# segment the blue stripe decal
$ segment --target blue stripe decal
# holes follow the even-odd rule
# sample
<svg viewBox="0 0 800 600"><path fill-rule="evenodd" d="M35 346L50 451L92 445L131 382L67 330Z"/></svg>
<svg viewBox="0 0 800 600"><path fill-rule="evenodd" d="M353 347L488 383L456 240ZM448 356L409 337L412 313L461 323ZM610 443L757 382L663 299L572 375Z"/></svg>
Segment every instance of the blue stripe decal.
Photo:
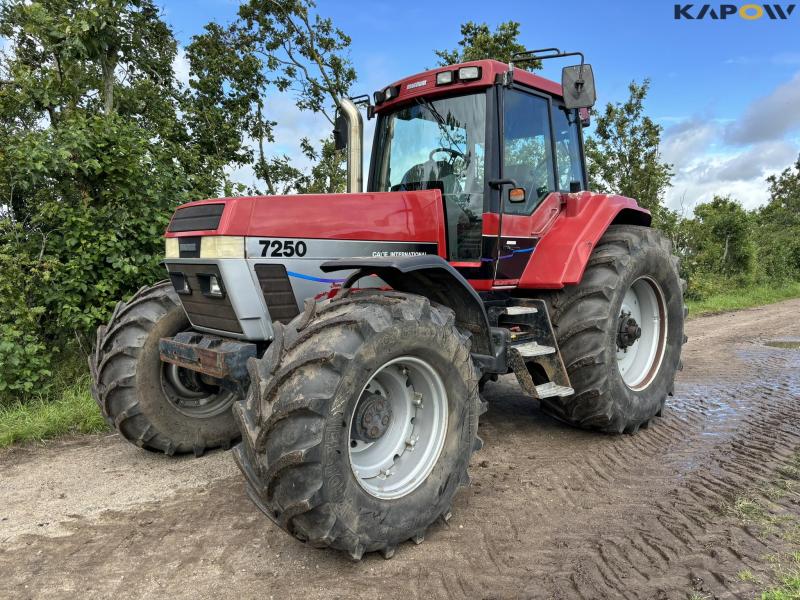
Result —
<svg viewBox="0 0 800 600"><path fill-rule="evenodd" d="M287 274L291 277L311 281L322 283L343 283L347 279L342 279L324 278L303 274L287 270Z"/></svg>
<svg viewBox="0 0 800 600"><path fill-rule="evenodd" d="M532 253L536 247L529 247L531 248L520 249L514 250L510 253L499 257L499 260L510 259L516 254ZM481 262L494 262L495 258L481 258Z"/></svg>

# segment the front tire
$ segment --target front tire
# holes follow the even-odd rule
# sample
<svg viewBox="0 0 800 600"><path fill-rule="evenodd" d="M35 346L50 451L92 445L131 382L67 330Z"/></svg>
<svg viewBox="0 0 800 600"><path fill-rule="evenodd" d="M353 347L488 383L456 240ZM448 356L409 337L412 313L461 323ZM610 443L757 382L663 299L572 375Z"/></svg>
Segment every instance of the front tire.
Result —
<svg viewBox="0 0 800 600"><path fill-rule="evenodd" d="M231 393L202 381L196 374L161 362L158 342L163 337L170 337L190 328L190 323L170 282L164 281L150 287L144 287L128 302L118 304L107 326L98 327L95 350L89 361L92 378L92 393L109 425L117 429L124 438L142 448L171 455L192 452L197 456L212 448L227 448L238 439L239 433L230 409L234 399Z"/></svg>
<svg viewBox="0 0 800 600"><path fill-rule="evenodd" d="M456 330L453 312L420 296L395 292L363 292L317 305L308 301L306 311L284 327L276 324L275 339L261 360L250 360L251 386L246 399L233 407L242 431L242 443L233 450L237 462L246 477L248 493L262 511L289 534L311 546L341 549L357 560L364 552L379 551L388 558L403 540L421 541L428 526L441 516L449 517L451 502L458 488L468 482L467 468L471 452L478 447L477 426L481 403L478 393L478 374L471 360L469 337ZM420 460L408 460L417 452Z"/></svg>
<svg viewBox="0 0 800 600"><path fill-rule="evenodd" d="M595 247L580 283L546 297L558 345L575 393L571 396L542 399L542 409L558 419L579 427L614 433L634 433L662 411L667 396L673 393L675 375L679 368L686 311L683 300L685 282L680 278L677 258L673 256L670 242L657 231L645 227L626 225L615 225L610 227Z"/></svg>

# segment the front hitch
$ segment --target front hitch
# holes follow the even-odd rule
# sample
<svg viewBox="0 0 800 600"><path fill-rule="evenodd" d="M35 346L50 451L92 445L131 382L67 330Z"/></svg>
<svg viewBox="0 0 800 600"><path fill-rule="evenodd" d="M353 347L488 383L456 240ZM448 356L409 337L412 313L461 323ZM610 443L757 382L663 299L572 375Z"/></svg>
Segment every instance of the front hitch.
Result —
<svg viewBox="0 0 800 600"><path fill-rule="evenodd" d="M247 369L247 360L257 356L257 346L253 343L243 342L189 331L180 333L171 338L160 338L159 347L161 360L215 379L223 387L244 396L249 385L249 377Z"/></svg>

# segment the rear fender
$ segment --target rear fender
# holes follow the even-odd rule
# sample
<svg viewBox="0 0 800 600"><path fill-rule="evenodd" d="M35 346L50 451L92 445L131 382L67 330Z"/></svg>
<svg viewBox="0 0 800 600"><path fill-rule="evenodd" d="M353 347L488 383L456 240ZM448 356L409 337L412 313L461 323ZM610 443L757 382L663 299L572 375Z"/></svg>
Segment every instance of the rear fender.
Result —
<svg viewBox="0 0 800 600"><path fill-rule="evenodd" d="M549 231L541 238L520 279L519 286L528 289L557 289L580 282L589 258L596 244L611 224L631 224L649 226L651 222L650 212L640 206L632 199L620 196L582 192L564 195L564 209Z"/></svg>

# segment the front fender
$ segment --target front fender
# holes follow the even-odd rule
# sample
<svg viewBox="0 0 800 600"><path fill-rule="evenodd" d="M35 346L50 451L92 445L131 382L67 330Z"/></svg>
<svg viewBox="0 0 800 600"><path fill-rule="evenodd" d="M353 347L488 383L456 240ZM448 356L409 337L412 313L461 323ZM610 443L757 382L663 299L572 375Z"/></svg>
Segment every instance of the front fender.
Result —
<svg viewBox="0 0 800 600"><path fill-rule="evenodd" d="M425 296L430 300L451 308L455 313L457 327L472 333L473 343L472 352L494 356L490 327L483 301L463 276L441 257L429 254L416 256L392 257L344 258L323 263L320 267L323 272L330 272L344 270L357 270L345 283L346 288L361 278L375 274L394 290Z"/></svg>

